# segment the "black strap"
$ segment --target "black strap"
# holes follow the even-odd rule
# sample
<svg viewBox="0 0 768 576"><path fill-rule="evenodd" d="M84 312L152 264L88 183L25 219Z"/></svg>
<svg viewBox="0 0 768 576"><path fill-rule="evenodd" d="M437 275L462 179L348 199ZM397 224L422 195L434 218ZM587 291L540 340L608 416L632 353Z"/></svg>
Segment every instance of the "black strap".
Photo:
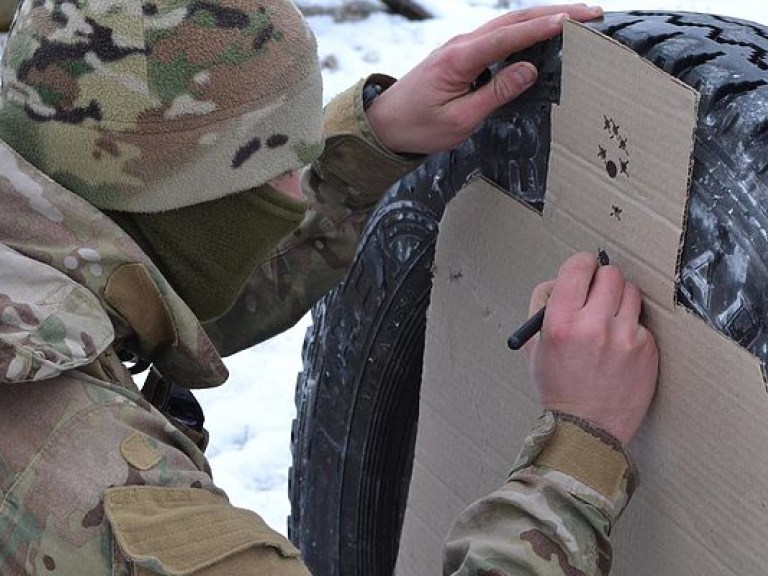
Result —
<svg viewBox="0 0 768 576"><path fill-rule="evenodd" d="M204 452L210 436L204 426L205 417L201 406L191 391L162 376L162 374L153 365L142 389L143 397L167 417L172 424L189 438Z"/></svg>

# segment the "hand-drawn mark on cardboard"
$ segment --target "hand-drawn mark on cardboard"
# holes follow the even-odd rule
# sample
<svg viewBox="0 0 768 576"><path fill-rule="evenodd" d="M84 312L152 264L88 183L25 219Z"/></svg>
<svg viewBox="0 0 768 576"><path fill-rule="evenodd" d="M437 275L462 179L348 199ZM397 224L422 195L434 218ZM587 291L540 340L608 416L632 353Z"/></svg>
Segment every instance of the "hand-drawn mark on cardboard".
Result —
<svg viewBox="0 0 768 576"><path fill-rule="evenodd" d="M629 136L619 123L611 116L603 114L603 119L602 140L598 145L598 149L597 156L604 164L606 172L611 179L614 179L621 175L630 178L630 153Z"/></svg>

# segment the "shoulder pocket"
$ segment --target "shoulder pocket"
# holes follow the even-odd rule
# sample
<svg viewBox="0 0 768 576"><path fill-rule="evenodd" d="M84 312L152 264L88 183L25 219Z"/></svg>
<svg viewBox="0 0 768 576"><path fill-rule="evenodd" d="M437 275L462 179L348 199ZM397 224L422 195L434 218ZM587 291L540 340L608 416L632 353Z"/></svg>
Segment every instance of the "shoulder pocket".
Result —
<svg viewBox="0 0 768 576"><path fill-rule="evenodd" d="M0 352L0 382L20 382L42 380L54 377L65 371L91 363L104 351L114 338L113 326L97 297L89 290L53 267L25 256L0 244Z"/></svg>
<svg viewBox="0 0 768 576"><path fill-rule="evenodd" d="M283 536L268 527L258 515L250 511L234 507L224 498L201 489L169 488L146 486L131 486L107 489L104 497L105 511L116 541L125 557L137 567L137 574L220 576L234 574L268 576L311 576L300 560L298 550Z"/></svg>

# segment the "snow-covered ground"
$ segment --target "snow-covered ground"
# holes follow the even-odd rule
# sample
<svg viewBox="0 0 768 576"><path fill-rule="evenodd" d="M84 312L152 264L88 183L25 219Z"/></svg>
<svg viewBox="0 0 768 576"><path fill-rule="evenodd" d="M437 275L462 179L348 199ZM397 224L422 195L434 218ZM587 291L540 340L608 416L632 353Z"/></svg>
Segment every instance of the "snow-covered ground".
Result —
<svg viewBox="0 0 768 576"><path fill-rule="evenodd" d="M239 354L226 361L231 373L230 380L222 387L197 393L206 413L211 440L208 452L216 482L228 492L233 503L259 512L271 526L285 533L290 507L287 496L288 469L291 465L290 442L291 423L295 416L293 400L296 375L301 369L301 346L309 319L305 318L295 328L251 350ZM465 32L506 11L536 4L555 4L559 2L543 2L491 0L422 0L421 4L431 10L437 17L426 22L412 22L378 11L364 20L352 22L335 22L333 16L313 16L308 19L317 36L320 60L327 64L324 75L326 101L359 79L377 71L400 77L436 47L458 33ZM709 0L607 0L599 4L606 10L663 9L718 13L768 24L768 4L763 0L732 0L726 3ZM344 0L298 0L301 6L341 6Z"/></svg>

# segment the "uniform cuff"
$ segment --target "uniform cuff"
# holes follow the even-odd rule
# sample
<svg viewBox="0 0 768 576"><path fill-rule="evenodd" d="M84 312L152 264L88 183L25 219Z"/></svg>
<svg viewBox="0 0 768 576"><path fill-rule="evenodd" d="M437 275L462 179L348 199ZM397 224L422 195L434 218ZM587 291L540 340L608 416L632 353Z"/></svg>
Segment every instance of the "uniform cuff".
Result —
<svg viewBox="0 0 768 576"><path fill-rule="evenodd" d="M587 420L568 414L557 412L546 412L526 439L524 448L513 468L511 477L524 468L545 476L562 486L572 494L589 502L600 508L612 524L627 505L639 482L637 470L630 457L616 438Z"/></svg>
<svg viewBox="0 0 768 576"><path fill-rule="evenodd" d="M395 78L377 74L362 80L333 99L327 106L325 112L325 127L326 143L324 152L316 162L316 169L326 178L337 178L347 185L350 190L349 203L351 207L365 207L375 204L393 184L418 167L426 157L422 155L398 155L384 148L373 133L363 108L362 90L369 83L377 83L385 90L395 83Z"/></svg>

